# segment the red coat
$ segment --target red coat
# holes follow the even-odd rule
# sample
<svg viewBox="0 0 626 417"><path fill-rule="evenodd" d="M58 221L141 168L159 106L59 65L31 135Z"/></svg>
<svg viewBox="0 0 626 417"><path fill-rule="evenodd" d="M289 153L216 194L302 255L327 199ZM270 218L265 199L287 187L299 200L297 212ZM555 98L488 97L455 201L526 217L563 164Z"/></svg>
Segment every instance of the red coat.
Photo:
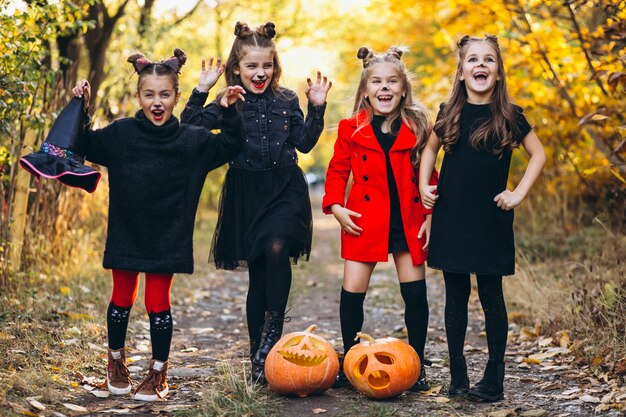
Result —
<svg viewBox="0 0 626 417"><path fill-rule="evenodd" d="M390 222L390 202L385 155L376 138L372 128L369 124L357 131L356 117L340 121L333 156L330 161L326 175L325 190L322 206L324 213L331 214L330 207L334 204L338 204L363 215L359 218L352 218L355 223L363 229L360 236L356 237L348 234L342 230L341 241L341 255L343 259L365 262L388 261L388 241ZM414 266L426 262L427 253L421 249L425 242L425 236L418 240L417 236L427 214L432 213L421 205L418 184L417 173L410 160L411 149L417 138L403 122L397 137L389 153L400 201L401 214L406 239ZM345 197L349 176L352 171L351 188L346 202ZM437 184L437 174L434 169L430 184ZM358 119L362 120L365 116L361 115Z"/></svg>

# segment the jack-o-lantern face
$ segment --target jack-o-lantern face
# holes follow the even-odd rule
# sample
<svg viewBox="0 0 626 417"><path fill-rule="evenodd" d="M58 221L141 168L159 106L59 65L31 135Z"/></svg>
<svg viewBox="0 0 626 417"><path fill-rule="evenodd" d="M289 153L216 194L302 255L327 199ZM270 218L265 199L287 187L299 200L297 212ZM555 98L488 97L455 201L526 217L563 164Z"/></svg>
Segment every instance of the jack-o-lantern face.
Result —
<svg viewBox="0 0 626 417"><path fill-rule="evenodd" d="M265 375L270 389L280 394L297 396L302 397L323 392L331 387L339 371L339 364L337 356L332 345L319 336L313 334L317 327L313 324L307 330L288 334L279 340L268 354L265 365Z"/></svg>
<svg viewBox="0 0 626 417"><path fill-rule="evenodd" d="M391 381L390 375L387 368L395 363L394 357L390 354L382 352L363 355L357 362L355 369L355 376L358 377L365 378L370 386L376 389L380 389L388 387Z"/></svg>
<svg viewBox="0 0 626 417"><path fill-rule="evenodd" d="M300 336L296 336L290 339L278 348L278 353L289 362L299 366L318 366L329 357L326 349L325 341L319 339L314 335L302 335Z"/></svg>
<svg viewBox="0 0 626 417"><path fill-rule="evenodd" d="M419 375L420 367L419 357L413 348L404 341L393 338L387 338L374 340L371 336L359 333L360 337L368 340L354 346L349 350L344 359L344 371L351 384L370 398L381 399L396 396L407 390L415 384Z"/></svg>

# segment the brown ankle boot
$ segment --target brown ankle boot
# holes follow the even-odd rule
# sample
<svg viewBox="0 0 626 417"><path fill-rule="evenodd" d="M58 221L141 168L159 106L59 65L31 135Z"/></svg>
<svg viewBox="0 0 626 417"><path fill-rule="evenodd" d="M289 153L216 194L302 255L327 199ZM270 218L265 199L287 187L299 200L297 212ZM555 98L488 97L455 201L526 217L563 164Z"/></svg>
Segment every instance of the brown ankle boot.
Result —
<svg viewBox="0 0 626 417"><path fill-rule="evenodd" d="M111 350L109 347L108 352L108 362L106 372L106 377L107 387L110 392L115 395L122 395L130 393L132 389L132 387L129 370L126 365L126 361L124 348L116 350Z"/></svg>
<svg viewBox="0 0 626 417"><path fill-rule="evenodd" d="M141 384L135 390L133 398L137 400L146 401L156 401L160 399L164 399L169 392L169 388L166 379L167 377L168 361L162 362L151 359L150 361L148 374Z"/></svg>

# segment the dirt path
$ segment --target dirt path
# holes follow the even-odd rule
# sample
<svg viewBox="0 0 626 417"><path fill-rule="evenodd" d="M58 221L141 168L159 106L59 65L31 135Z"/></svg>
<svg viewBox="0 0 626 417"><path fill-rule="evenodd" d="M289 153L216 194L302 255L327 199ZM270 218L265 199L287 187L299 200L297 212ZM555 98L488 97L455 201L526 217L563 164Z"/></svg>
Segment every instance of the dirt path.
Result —
<svg viewBox="0 0 626 417"><path fill-rule="evenodd" d="M428 397L410 392L390 401L370 401L350 388L332 389L319 396L301 399L284 399L277 414L287 416L311 416L317 408L325 416L513 416L551 416L620 415L618 411L595 413L596 401L584 397L583 392L595 398L609 392L608 385L571 366L567 351L558 347L558 341L532 335L533 331L511 323L505 386L505 400L497 404L482 404L464 400L449 401L445 394L449 378L443 318L444 298L442 279L438 273L430 270L427 281L430 307L430 329L426 354L434 363L428 370L434 390ZM127 410L133 415L168 415L173 411L197 406L200 393L217 370L217 364L226 360L236 367L249 368L247 332L244 325L247 276L245 272L230 272L216 271L199 258L192 283L174 291L183 292L182 302L174 306L176 323L171 359L170 381L173 389L167 401L153 404L138 404L127 398L97 398L84 393L83 403L95 416L107 410ZM313 323L318 325L318 333L334 344L337 349L341 346L339 334L338 301L341 282L342 262L339 256L338 228L334 218L320 214L318 193L313 192L315 220L314 247L310 262L294 267L294 282L289 304L292 320L285 325L285 332L298 331ZM392 263L378 265L372 278L365 305L366 313L365 331L376 337L389 336L403 337L403 305ZM480 379L486 357L486 339L481 334L484 324L477 296L471 295L470 322L466 349L471 383ZM134 323L131 350L136 353L149 351L147 327ZM144 356L139 356L132 369L134 380L138 380L146 361ZM196 247L196 253L205 256L206 248Z"/></svg>

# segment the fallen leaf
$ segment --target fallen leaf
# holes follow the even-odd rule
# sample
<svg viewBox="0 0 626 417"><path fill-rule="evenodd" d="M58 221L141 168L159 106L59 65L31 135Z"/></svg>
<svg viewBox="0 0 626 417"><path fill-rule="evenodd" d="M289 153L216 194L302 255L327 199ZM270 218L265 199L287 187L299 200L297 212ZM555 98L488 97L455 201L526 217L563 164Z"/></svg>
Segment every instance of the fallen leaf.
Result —
<svg viewBox="0 0 626 417"><path fill-rule="evenodd" d="M15 339L15 336L4 332L0 331L0 340L6 340Z"/></svg>
<svg viewBox="0 0 626 417"><path fill-rule="evenodd" d="M44 405L38 401L33 399L30 399L28 400L32 407L33 407L38 410L43 411L47 408Z"/></svg>
<svg viewBox="0 0 626 417"><path fill-rule="evenodd" d="M17 403L9 402L7 403L12 407L15 412L19 414L33 417L37 417L37 414L36 414L29 410L25 408L21 405Z"/></svg>
<svg viewBox="0 0 626 417"><path fill-rule="evenodd" d="M420 392L420 395L427 396L437 396L441 390L442 389L442 385L436 385L438 386L433 386L430 390L426 391Z"/></svg>
<svg viewBox="0 0 626 417"><path fill-rule="evenodd" d="M122 409L111 409L103 410L99 411L99 413L103 413L122 414L126 414L130 412L130 409L126 408Z"/></svg>
<svg viewBox="0 0 626 417"><path fill-rule="evenodd" d="M601 400L597 397L592 396L587 394L580 397L580 400L587 403L600 403Z"/></svg>
<svg viewBox="0 0 626 417"><path fill-rule="evenodd" d="M565 348L566 348L569 346L570 342L569 334L568 334L567 330L562 330L561 333L561 335L559 339L559 343L560 347Z"/></svg>
<svg viewBox="0 0 626 417"><path fill-rule="evenodd" d="M544 416L548 414L548 411L541 409L534 409L536 410L531 410L525 411L520 414L523 417L540 417Z"/></svg>
<svg viewBox="0 0 626 417"><path fill-rule="evenodd" d="M450 401L450 399L446 397L440 396L441 397L436 397L435 400L436 403L446 403Z"/></svg>
<svg viewBox="0 0 626 417"><path fill-rule="evenodd" d="M180 352L185 353L195 352L199 350L198 349L197 347L190 347L188 348L187 348L180 350Z"/></svg>
<svg viewBox="0 0 626 417"><path fill-rule="evenodd" d="M95 396L99 398L108 398L110 394L110 392L109 391L99 390L94 390L90 392Z"/></svg>
<svg viewBox="0 0 626 417"><path fill-rule="evenodd" d="M314 408L316 409L312 409L313 414L319 414L326 413L327 411L326 409L320 408Z"/></svg>
<svg viewBox="0 0 626 417"><path fill-rule="evenodd" d="M541 386L541 389L547 391L548 391L566 388L565 387L562 383L551 382L553 383L547 383Z"/></svg>
<svg viewBox="0 0 626 417"><path fill-rule="evenodd" d="M537 342L540 347L547 347L551 345L553 341L553 338L549 337L550 338L541 337Z"/></svg>
<svg viewBox="0 0 626 417"><path fill-rule="evenodd" d="M499 410L490 413L486 416L491 417L513 417L517 416L517 412L514 410Z"/></svg>
<svg viewBox="0 0 626 417"><path fill-rule="evenodd" d="M86 408L82 406L69 403L62 403L62 405L71 410L76 411L83 412L87 412L90 411Z"/></svg>

